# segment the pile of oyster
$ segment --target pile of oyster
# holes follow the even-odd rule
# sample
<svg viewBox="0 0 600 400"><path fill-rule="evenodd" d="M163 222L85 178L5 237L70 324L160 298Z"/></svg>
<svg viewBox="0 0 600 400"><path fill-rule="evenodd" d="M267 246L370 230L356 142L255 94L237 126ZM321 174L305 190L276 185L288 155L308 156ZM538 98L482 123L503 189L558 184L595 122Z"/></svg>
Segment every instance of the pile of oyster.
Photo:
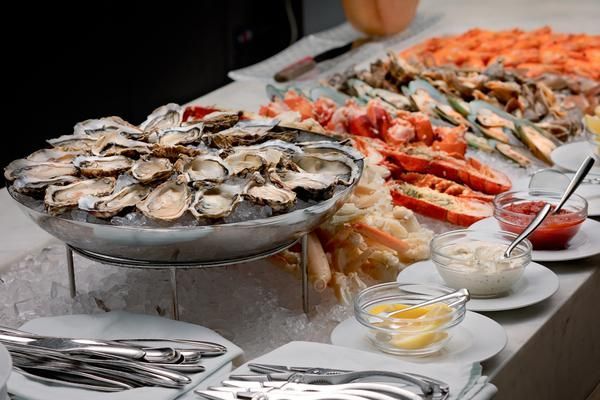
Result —
<svg viewBox="0 0 600 400"><path fill-rule="evenodd" d="M107 219L133 211L155 221L174 221L186 219L221 223L243 202L271 209L270 214L280 214L298 208L298 203L309 205L331 197L335 191L349 186L359 178L358 157L350 147L331 141L315 140L307 141L302 132L279 127L276 120L246 120L237 112L212 111L198 119L177 104L168 104L157 109L136 127L117 116L84 121L75 125L73 134L47 140L53 147L34 152L26 158L14 161L5 168L5 177L11 184L11 190L27 197L43 199L44 207L49 214L56 215L79 209L96 218Z"/></svg>

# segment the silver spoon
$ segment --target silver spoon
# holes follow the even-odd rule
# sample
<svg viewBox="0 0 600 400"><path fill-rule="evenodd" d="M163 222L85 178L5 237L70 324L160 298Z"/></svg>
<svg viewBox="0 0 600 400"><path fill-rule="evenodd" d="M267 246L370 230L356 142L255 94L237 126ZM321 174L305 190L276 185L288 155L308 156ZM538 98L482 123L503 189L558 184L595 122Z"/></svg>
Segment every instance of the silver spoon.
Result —
<svg viewBox="0 0 600 400"><path fill-rule="evenodd" d="M590 171L595 161L592 156L587 156L586 158L579 167L577 171L571 180L562 197L553 212L556 213L560 211L560 210L570 197L576 190Z"/></svg>
<svg viewBox="0 0 600 400"><path fill-rule="evenodd" d="M521 242L532 234L541 224L550 212L552 210L552 206L548 203L546 203L541 210L535 217L525 228L513 241L507 248L503 255L504 258L509 258L512 252Z"/></svg>
<svg viewBox="0 0 600 400"><path fill-rule="evenodd" d="M422 302L403 309L394 311L387 314L386 317L387 318L394 316L401 313L429 305L442 302L446 300L457 298L464 298L466 302L470 299L470 295L467 289L463 288L452 292L452 293L436 297L427 301Z"/></svg>

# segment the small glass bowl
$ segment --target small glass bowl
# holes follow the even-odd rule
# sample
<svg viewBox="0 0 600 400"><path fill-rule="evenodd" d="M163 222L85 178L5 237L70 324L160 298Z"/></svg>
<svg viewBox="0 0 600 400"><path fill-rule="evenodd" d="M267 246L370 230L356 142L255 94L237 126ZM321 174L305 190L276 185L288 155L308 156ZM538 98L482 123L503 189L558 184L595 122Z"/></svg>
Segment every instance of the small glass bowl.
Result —
<svg viewBox="0 0 600 400"><path fill-rule="evenodd" d="M394 282L375 285L360 292L354 300L355 317L359 323L368 328L368 338L375 347L384 352L399 355L423 356L438 352L450 340L453 328L459 324L464 318L466 310L465 306L467 299L463 298L460 302L454 299L431 306L428 313L423 316L420 310L410 311L389 317L385 315L394 310L394 305L399 304L410 306L440 296L451 293L452 289L441 286L426 285L413 283L399 283ZM376 314L372 313L375 307L389 308Z"/></svg>
<svg viewBox="0 0 600 400"><path fill-rule="evenodd" d="M455 289L466 288L473 298L484 298L500 296L507 293L521 278L527 265L531 262L531 255L532 245L527 239L521 242L513 251L507 261L502 261L502 265L496 267L494 262L483 262L479 265L473 265L465 259L465 255L451 254L458 248L469 251L471 246L474 252L476 247L481 247L481 251L486 252L487 248L482 247L479 243L498 245L498 251L502 253L516 237L516 234L507 232L489 232L465 229L452 231L435 236L430 244L431 252L431 258L436 267L439 274L448 286Z"/></svg>
<svg viewBox="0 0 600 400"><path fill-rule="evenodd" d="M529 238L535 250L558 250L567 248L570 240L576 235L587 216L587 201L577 194L573 194L561 209L569 212L567 214L549 215ZM562 193L540 189L531 188L525 191L512 191L503 193L494 197L494 216L498 221L502 230L520 234L535 216L506 210L508 206L535 201L541 201L556 205L562 197Z"/></svg>

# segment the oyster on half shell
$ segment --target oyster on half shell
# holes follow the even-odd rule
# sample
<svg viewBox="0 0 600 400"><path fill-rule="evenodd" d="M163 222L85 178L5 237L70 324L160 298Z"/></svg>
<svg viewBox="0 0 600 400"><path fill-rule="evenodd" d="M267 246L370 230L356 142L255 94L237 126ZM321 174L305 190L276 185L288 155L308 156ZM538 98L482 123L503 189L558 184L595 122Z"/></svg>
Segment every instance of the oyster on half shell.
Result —
<svg viewBox="0 0 600 400"><path fill-rule="evenodd" d="M90 151L95 155L100 156L123 155L127 156L141 154L149 154L151 145L145 142L130 139L116 132L109 133L102 136L95 142Z"/></svg>
<svg viewBox="0 0 600 400"><path fill-rule="evenodd" d="M47 142L54 147L65 151L86 152L90 151L95 144L99 137L78 134L78 135L73 134L71 135L63 135L57 138L49 139L48 138Z"/></svg>
<svg viewBox="0 0 600 400"><path fill-rule="evenodd" d="M133 184L119 189L114 193L110 195L102 197L89 195L81 197L78 202L79 208L86 211L99 218L108 218L118 214L123 210L135 206L148 195L150 188L139 184Z"/></svg>
<svg viewBox="0 0 600 400"><path fill-rule="evenodd" d="M36 151L25 158L28 160L36 162L48 162L65 163L69 163L79 155L81 151L68 151L58 148L51 148L47 149L43 149Z"/></svg>
<svg viewBox="0 0 600 400"><path fill-rule="evenodd" d="M150 157L148 158L143 158L136 161L131 168L131 173L134 178L141 183L148 183L168 177L173 171L173 165L169 159L163 158Z"/></svg>
<svg viewBox="0 0 600 400"><path fill-rule="evenodd" d="M63 163L41 163L24 159L20 159L12 162L6 167L4 175L7 181L14 181L13 186L16 191L23 193L32 193L40 191L44 189L49 185L54 184L58 185L72 183L80 179L75 176L77 173L77 168L71 164Z"/></svg>
<svg viewBox="0 0 600 400"><path fill-rule="evenodd" d="M139 128L145 132L150 132L156 130L177 127L181 125L183 114L183 109L178 105L174 103L169 103L156 109L149 115L146 120L139 125Z"/></svg>
<svg viewBox="0 0 600 400"><path fill-rule="evenodd" d="M190 208L191 213L198 219L204 218L213 219L222 218L228 216L234 209L237 204L242 200L246 190L247 182L228 182L213 186L202 187L195 193L193 201Z"/></svg>
<svg viewBox="0 0 600 400"><path fill-rule="evenodd" d="M140 139L144 137L144 131L117 116L111 116L98 119L91 119L77 123L74 127L74 135L93 136L98 137L110 133L119 133L132 139Z"/></svg>
<svg viewBox="0 0 600 400"><path fill-rule="evenodd" d="M240 112L219 111L215 111L204 116L201 120L204 124L206 131L210 132L214 132L230 128L239 122L241 116Z"/></svg>
<svg viewBox="0 0 600 400"><path fill-rule="evenodd" d="M208 154L200 155L193 158L189 157L181 157L175 164L176 170L183 175L187 182L205 181L214 182L219 182L225 180L229 175L229 168L220 157Z"/></svg>
<svg viewBox="0 0 600 400"><path fill-rule="evenodd" d="M191 144L195 142L199 142L203 131L203 123L201 122L195 124L179 127L166 128L161 130L152 132L148 137L148 141L152 143L157 143L164 146L170 146Z"/></svg>
<svg viewBox="0 0 600 400"><path fill-rule="evenodd" d="M145 215L150 218L166 221L172 221L181 217L190 206L191 196L190 190L186 183L181 179L167 181L158 186L142 201L137 204L137 208Z"/></svg>
<svg viewBox="0 0 600 400"><path fill-rule="evenodd" d="M73 160L73 165L80 171L83 176L94 177L115 176L130 169L133 164L132 160L124 156L117 155L115 156L104 157L94 156L81 156Z"/></svg>
<svg viewBox="0 0 600 400"><path fill-rule="evenodd" d="M62 213L69 209L77 206L80 198L87 195L98 196L105 196L111 193L114 189L116 181L115 178L105 177L104 178L83 180L63 186L53 185L48 186L45 193L44 202L49 213L55 215Z"/></svg>
<svg viewBox="0 0 600 400"><path fill-rule="evenodd" d="M268 205L276 212L284 211L294 205L297 196L294 191L284 188L278 187L268 181L264 182L263 178L263 182L257 181L249 185L249 186L245 193L245 197L255 203L262 205Z"/></svg>

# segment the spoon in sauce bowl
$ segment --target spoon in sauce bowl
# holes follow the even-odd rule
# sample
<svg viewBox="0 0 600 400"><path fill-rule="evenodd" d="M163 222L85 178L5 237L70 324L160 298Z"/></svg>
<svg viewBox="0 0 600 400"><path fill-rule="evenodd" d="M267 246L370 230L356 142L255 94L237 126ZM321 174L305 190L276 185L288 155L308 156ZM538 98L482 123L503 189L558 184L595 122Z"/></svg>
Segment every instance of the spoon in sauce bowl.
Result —
<svg viewBox="0 0 600 400"><path fill-rule="evenodd" d="M509 258L511 253L520 243L534 232L542 223L547 216L551 213L558 213L571 196L583 181L586 176L591 169L595 161L592 156L588 156L580 166L567 187L563 195L554 209L547 202L534 218L507 248L503 255L504 258Z"/></svg>

